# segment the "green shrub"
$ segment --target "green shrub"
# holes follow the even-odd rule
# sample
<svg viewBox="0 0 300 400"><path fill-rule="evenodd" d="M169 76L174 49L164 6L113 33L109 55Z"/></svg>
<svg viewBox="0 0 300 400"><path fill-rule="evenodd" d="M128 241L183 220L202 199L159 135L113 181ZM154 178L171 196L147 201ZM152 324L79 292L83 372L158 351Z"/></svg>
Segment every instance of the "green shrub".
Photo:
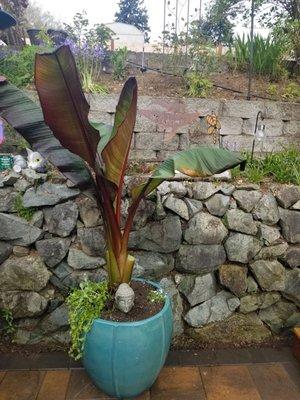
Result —
<svg viewBox="0 0 300 400"><path fill-rule="evenodd" d="M252 162L250 162L250 153L245 153L248 161L244 172L240 172L236 168L233 174L235 177L240 176L244 177L251 182L259 183L266 178L271 178L275 181L281 183L288 183L300 185L300 151L295 147L290 147L279 152L267 154L264 158L254 158Z"/></svg>
<svg viewBox="0 0 300 400"><path fill-rule="evenodd" d="M150 291L149 292L147 298L148 301L154 303L164 303L165 301L165 297L164 293L161 292L157 290L152 290Z"/></svg>
<svg viewBox="0 0 300 400"><path fill-rule="evenodd" d="M80 284L80 288L73 290L67 298L67 303L69 310L69 317L71 336L72 343L70 350L70 355L76 359L81 359L84 345L85 335L90 329L94 319L99 318L104 307L109 297L107 282L102 282L98 283L89 281L85 281Z"/></svg>
<svg viewBox="0 0 300 400"><path fill-rule="evenodd" d="M267 76L273 79L277 79L282 76L286 76L286 71L283 67L283 58L285 51L285 47L281 41L277 40L272 40L271 36L264 38L258 35L255 35L253 41L253 70L254 74L262 76ZM231 65L235 68L242 71L247 71L249 65L251 41L248 35L247 40L244 35L241 37L239 36L234 42L233 47L229 50L228 58Z"/></svg>
<svg viewBox="0 0 300 400"><path fill-rule="evenodd" d="M284 92L282 95L283 98L290 100L299 100L300 98L300 85L295 82L290 82L285 88Z"/></svg>
<svg viewBox="0 0 300 400"><path fill-rule="evenodd" d="M38 46L26 46L20 51L10 52L0 60L0 71L2 75L6 76L9 81L13 84L19 87L27 86L33 82L34 69L34 65L35 55L39 48Z"/></svg>
<svg viewBox="0 0 300 400"><path fill-rule="evenodd" d="M126 47L122 48L120 48L114 51L114 52L111 57L111 61L113 70L113 78L117 80L123 80L126 76L127 65L127 61L128 51Z"/></svg>
<svg viewBox="0 0 300 400"><path fill-rule="evenodd" d="M276 84L269 84L267 90L268 94L270 94L272 96L276 96L278 93L278 89Z"/></svg>
<svg viewBox="0 0 300 400"><path fill-rule="evenodd" d="M208 96L211 91L213 86L212 82L208 79L202 76L198 73L197 72L193 72L188 74L186 78L188 87L188 95L192 97L200 97L204 98Z"/></svg>

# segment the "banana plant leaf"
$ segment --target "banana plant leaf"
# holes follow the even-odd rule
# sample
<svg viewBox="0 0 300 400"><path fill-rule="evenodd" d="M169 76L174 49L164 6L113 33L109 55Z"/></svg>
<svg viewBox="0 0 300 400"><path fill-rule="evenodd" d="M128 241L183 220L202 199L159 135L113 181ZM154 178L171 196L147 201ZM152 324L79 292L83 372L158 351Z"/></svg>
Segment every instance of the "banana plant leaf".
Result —
<svg viewBox="0 0 300 400"><path fill-rule="evenodd" d="M122 90L116 110L115 116L114 125L111 131L107 130L105 135L101 135L101 126L100 129L100 134L101 138L98 150L101 154L105 164L105 175L107 179L114 183L119 187L124 175L131 143L136 118L137 104L137 84L136 79L133 77L127 80Z"/></svg>
<svg viewBox="0 0 300 400"><path fill-rule="evenodd" d="M154 172L150 179L144 184L135 187L132 191L132 196L134 200L141 195L146 195L152 192L163 181L174 177L177 171L191 177L205 177L222 172L240 165L241 169L245 169L246 159L239 154L234 153L228 150L215 147L199 147L192 149L179 152L162 163Z"/></svg>
<svg viewBox="0 0 300 400"><path fill-rule="evenodd" d="M0 81L0 116L13 128L29 143L33 150L38 151L48 161L59 169L61 173L82 189L89 188L93 185L89 172L86 167L84 162L80 158L63 147L53 134L49 127L45 124L42 109L21 90L4 80Z"/></svg>
<svg viewBox="0 0 300 400"><path fill-rule="evenodd" d="M90 107L85 98L76 67L75 61L69 46L62 46L52 53L46 54L37 54L35 65L35 84L44 113L45 121L62 145L73 153L77 154L93 168L102 161L98 158L97 150L99 139L99 134L95 128L89 123L88 116Z"/></svg>

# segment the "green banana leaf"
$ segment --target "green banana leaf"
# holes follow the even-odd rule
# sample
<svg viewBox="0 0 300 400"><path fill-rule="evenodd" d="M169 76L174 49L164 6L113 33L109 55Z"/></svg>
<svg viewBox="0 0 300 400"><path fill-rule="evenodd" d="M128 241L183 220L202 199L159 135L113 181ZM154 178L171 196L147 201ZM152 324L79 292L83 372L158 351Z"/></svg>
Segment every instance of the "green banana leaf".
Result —
<svg viewBox="0 0 300 400"><path fill-rule="evenodd" d="M93 184L89 172L81 158L64 148L56 138L50 128L45 124L42 109L21 90L4 80L0 82L0 116L13 128L29 143L33 150L37 151L48 161L60 170L59 171L79 187L83 189L92 187Z"/></svg>
<svg viewBox="0 0 300 400"><path fill-rule="evenodd" d="M191 177L205 177L222 172L240 165L241 169L245 169L246 162L245 158L239 154L237 154L225 149L214 147L199 147L188 150L179 152L165 161L156 169L151 177L146 183L133 188L132 193L133 200L142 195L147 195L153 191L163 181L174 177L177 171Z"/></svg>

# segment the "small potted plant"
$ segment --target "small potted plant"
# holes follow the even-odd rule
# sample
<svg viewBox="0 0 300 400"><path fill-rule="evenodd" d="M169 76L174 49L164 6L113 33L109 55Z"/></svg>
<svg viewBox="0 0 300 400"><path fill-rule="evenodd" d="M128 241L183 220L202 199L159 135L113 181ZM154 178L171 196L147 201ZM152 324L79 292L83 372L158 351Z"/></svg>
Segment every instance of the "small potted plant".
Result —
<svg viewBox="0 0 300 400"><path fill-rule="evenodd" d="M90 123L88 117L89 107L82 90L73 56L68 46L62 46L53 53L36 55L35 82L43 112L45 123L41 120L40 110L17 89L7 83L0 85L0 114L30 142L32 147L53 163L71 180L82 187L93 189L102 214L106 237L106 270L108 274L108 282L84 282L69 297L71 333L73 340L72 349L79 357L82 352L84 366L96 385L110 395L120 398L134 397L150 387L155 380L166 359L172 333L172 314L169 300L155 283L131 280L135 259L128 252L128 241L135 214L142 199L149 194L162 182L173 177L177 171L192 177L212 175L245 163L242 157L227 150L214 147L200 147L178 153L161 164L147 181L132 190L132 199L125 225L121 227L121 206L123 185L137 113L137 83L135 78L129 78L123 87L116 110L114 126L98 123ZM128 311L134 303L134 297L147 304L152 304L150 316L133 319L128 317ZM23 109L23 114L16 116L17 111Z"/></svg>

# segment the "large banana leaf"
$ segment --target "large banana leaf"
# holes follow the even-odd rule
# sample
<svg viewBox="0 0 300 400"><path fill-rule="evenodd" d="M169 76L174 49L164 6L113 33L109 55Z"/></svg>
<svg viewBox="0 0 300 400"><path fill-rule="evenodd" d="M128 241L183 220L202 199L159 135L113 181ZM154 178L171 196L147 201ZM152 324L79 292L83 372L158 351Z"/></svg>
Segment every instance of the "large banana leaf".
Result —
<svg viewBox="0 0 300 400"><path fill-rule="evenodd" d="M129 152L136 118L137 104L137 84L136 79L133 77L127 80L122 90L116 110L114 124L112 131L106 130L105 135L101 134L101 126L100 131L101 138L99 146L99 152L101 153L105 166L105 175L107 179L114 183L119 187L125 172Z"/></svg>
<svg viewBox="0 0 300 400"><path fill-rule="evenodd" d="M162 163L154 172L152 176L147 183L140 185L133 189L132 194L134 200L141 194L146 195L150 193L161 183L165 180L174 177L176 170L188 176L195 177L204 177L219 173L239 165L244 169L246 162L245 158L238 154L232 152L228 150L214 147L199 147L192 149L179 152Z"/></svg>
<svg viewBox="0 0 300 400"><path fill-rule="evenodd" d="M82 188L88 188L93 184L84 162L77 156L73 154L62 146L58 140L54 137L53 133L44 122L43 113L40 107L26 95L23 91L3 80L0 83L0 117L4 119L12 127L29 143L34 150L40 152L42 156L55 166L69 179L75 184Z"/></svg>
<svg viewBox="0 0 300 400"><path fill-rule="evenodd" d="M79 156L83 159L94 169L97 156L97 148L99 140L99 132L88 122L89 105L86 100L81 86L74 58L68 46L62 46L53 53L36 55L35 72L35 82L44 114L45 121L52 130L54 134L63 146Z"/></svg>

